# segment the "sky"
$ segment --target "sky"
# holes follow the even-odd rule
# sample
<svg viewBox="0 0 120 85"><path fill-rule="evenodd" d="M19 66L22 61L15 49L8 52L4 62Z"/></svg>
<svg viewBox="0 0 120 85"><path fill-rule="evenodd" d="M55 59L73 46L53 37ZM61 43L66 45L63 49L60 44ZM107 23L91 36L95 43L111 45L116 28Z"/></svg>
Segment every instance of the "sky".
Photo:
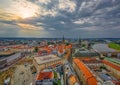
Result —
<svg viewBox="0 0 120 85"><path fill-rule="evenodd" d="M27 37L46 38L56 38L64 36L70 38L75 38L79 36L85 38L120 38L120 0L0 0L0 37Z"/></svg>

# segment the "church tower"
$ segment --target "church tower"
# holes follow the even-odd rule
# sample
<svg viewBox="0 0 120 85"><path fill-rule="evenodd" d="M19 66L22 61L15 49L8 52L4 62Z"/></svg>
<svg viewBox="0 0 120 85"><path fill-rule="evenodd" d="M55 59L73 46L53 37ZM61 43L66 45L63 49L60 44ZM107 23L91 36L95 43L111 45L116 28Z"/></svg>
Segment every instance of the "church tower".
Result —
<svg viewBox="0 0 120 85"><path fill-rule="evenodd" d="M62 43L65 44L65 39L63 34Z"/></svg>

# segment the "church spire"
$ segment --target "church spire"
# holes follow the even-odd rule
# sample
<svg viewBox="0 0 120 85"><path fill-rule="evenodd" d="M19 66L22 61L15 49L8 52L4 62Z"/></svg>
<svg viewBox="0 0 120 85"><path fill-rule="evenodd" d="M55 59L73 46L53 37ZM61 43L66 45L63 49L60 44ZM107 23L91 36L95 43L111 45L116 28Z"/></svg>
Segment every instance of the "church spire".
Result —
<svg viewBox="0 0 120 85"><path fill-rule="evenodd" d="M63 34L62 42L64 45L65 41L64 35Z"/></svg>

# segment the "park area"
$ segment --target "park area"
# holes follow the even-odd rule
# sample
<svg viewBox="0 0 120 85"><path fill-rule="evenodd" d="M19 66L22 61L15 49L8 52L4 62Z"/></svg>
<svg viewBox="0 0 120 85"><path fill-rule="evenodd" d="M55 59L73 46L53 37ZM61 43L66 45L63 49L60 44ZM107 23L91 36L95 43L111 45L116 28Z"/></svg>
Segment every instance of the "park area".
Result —
<svg viewBox="0 0 120 85"><path fill-rule="evenodd" d="M120 45L115 43L109 43L108 46L110 48L120 51Z"/></svg>

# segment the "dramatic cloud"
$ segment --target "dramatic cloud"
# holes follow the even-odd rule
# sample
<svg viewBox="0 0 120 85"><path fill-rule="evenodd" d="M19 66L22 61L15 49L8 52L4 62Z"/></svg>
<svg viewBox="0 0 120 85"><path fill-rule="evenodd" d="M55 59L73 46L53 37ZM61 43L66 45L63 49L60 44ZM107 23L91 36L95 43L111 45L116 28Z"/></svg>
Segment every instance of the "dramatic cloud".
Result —
<svg viewBox="0 0 120 85"><path fill-rule="evenodd" d="M79 35L83 37L119 37L120 35L120 23L120 0L1 0L0 3L0 37L8 37L8 35L11 37L17 36L18 37L61 37L63 34L67 37L76 37ZM9 31L12 30L14 31Z"/></svg>
<svg viewBox="0 0 120 85"><path fill-rule="evenodd" d="M27 24L17 23L19 27L20 26L22 28L28 29L31 30L43 30L43 28L41 27L37 27L33 25Z"/></svg>
<svg viewBox="0 0 120 85"><path fill-rule="evenodd" d="M71 12L75 11L76 5L74 1L75 0L59 0L59 7L58 5L59 9L64 10L70 12Z"/></svg>

